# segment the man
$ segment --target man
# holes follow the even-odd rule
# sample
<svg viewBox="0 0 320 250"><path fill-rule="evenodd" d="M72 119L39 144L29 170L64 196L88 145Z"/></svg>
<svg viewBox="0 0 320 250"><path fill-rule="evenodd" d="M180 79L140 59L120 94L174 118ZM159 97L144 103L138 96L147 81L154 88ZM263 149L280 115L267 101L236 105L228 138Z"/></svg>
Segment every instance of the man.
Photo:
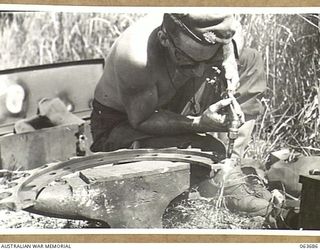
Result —
<svg viewBox="0 0 320 250"><path fill-rule="evenodd" d="M232 37L239 37L236 33L238 27L232 16L220 14L164 14L163 19L150 16L142 19L125 31L114 44L106 60L105 70L97 86L95 91L91 121L93 140L92 151L109 151L121 148L133 148L137 147L152 148L173 147L186 148L190 146L212 151L225 157L225 146L217 139L207 132L226 132L228 128L228 115L226 111L231 103L235 104L240 103L243 113L238 109L237 114L240 120L245 119L244 123L239 129L239 136L236 140L232 158L240 158L250 138L254 123L254 118L258 115L261 108L257 98L266 88L262 59L256 51L249 49L242 49L241 40L237 42ZM235 57L239 58L240 85L236 90L235 95L238 99L230 98L222 99L222 93L228 88L227 80L234 81L234 79L226 79L227 72L225 51L226 46L233 46ZM266 212L268 203L265 199L258 209ZM237 201L234 206L243 210L247 209L247 204L242 205ZM232 195L236 191L233 184Z"/></svg>

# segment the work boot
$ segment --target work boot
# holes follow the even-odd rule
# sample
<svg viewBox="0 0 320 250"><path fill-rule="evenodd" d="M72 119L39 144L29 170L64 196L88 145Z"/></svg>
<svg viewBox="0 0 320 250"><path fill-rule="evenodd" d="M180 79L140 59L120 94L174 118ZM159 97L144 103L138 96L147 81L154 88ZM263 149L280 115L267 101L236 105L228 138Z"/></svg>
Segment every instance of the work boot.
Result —
<svg viewBox="0 0 320 250"><path fill-rule="evenodd" d="M224 183L223 197L227 208L232 211L237 212L251 216L262 216L264 217L272 211L273 207L271 202L272 198L271 194L262 183L258 182L258 177L255 183L250 177L250 181L248 184L248 178L242 172L240 167L235 167L228 175ZM221 186L221 177L218 172L216 176L199 184L198 191L202 197L211 197L218 196L218 192Z"/></svg>
<svg viewBox="0 0 320 250"><path fill-rule="evenodd" d="M252 189L246 184L241 184L225 188L224 193L226 206L229 210L252 216L261 216L265 217L267 215L271 212L273 207L270 203L270 199L266 199L270 195L262 189L261 192Z"/></svg>
<svg viewBox="0 0 320 250"><path fill-rule="evenodd" d="M260 181L258 178L249 178L242 172L240 167L235 167L230 173L227 178L225 184L224 192L225 202L228 209L242 213L252 216L265 216L271 212L272 208L272 204L270 204L271 198L272 200L272 195Z"/></svg>

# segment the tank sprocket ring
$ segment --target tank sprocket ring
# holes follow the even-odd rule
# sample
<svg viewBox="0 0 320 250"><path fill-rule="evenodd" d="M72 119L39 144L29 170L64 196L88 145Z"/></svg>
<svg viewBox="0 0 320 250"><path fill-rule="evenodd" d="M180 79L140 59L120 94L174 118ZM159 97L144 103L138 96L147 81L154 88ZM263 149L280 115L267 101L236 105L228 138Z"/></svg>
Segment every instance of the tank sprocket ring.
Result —
<svg viewBox="0 0 320 250"><path fill-rule="evenodd" d="M165 161L184 162L203 166L213 171L218 170L219 165L214 166L222 159L210 152L204 152L198 149L188 149L166 148L164 149L124 149L110 152L96 153L92 155L83 157L75 157L63 162L53 163L47 164L42 167L33 170L25 171L23 176L18 180L13 181L8 184L8 188L0 191L0 206L9 208L16 211L30 207L33 205L39 193L53 181L58 180L67 175L83 170L105 165L144 161Z"/></svg>

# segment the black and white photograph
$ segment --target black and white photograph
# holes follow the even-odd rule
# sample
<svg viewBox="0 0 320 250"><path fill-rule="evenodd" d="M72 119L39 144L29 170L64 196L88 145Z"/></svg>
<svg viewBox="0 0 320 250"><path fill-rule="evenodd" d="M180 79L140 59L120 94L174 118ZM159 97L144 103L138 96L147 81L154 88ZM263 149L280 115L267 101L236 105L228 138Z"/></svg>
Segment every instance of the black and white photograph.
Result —
<svg viewBox="0 0 320 250"><path fill-rule="evenodd" d="M320 230L320 8L281 9L276 11L248 8L122 8L33 8L5 8L0 6L0 230L67 229L105 229L160 229L164 232L174 229L193 231L199 229L222 230L227 233L237 230L252 230L302 232Z"/></svg>

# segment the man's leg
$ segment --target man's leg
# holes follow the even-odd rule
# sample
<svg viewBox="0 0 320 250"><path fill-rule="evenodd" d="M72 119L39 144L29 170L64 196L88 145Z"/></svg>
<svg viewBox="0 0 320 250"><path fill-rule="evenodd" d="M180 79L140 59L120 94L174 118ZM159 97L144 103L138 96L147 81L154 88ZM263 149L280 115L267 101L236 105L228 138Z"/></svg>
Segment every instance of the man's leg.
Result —
<svg viewBox="0 0 320 250"><path fill-rule="evenodd" d="M203 150L201 151L206 151L213 152L218 155L222 160L225 156L226 152L224 144L219 140L210 135L186 134L182 134L184 135L166 136L152 137L143 139L139 141L140 147L145 148L160 148L175 147L183 149L190 148L197 148Z"/></svg>
<svg viewBox="0 0 320 250"><path fill-rule="evenodd" d="M121 123L127 120L127 115L116 110L107 107L94 100L93 103L93 108L90 119L91 132L93 140L93 142L90 148L92 152L113 151L108 147L107 141L112 130Z"/></svg>
<svg viewBox="0 0 320 250"><path fill-rule="evenodd" d="M119 149L124 148L133 148L133 143L135 148L162 148L175 147L183 149L190 148L197 148L203 151L207 151L215 153L222 160L225 156L226 152L224 144L219 140L210 135L187 134L171 136L159 136L149 135L136 130L130 126L128 122L123 122L112 130L104 144L103 147L106 151L110 151Z"/></svg>

